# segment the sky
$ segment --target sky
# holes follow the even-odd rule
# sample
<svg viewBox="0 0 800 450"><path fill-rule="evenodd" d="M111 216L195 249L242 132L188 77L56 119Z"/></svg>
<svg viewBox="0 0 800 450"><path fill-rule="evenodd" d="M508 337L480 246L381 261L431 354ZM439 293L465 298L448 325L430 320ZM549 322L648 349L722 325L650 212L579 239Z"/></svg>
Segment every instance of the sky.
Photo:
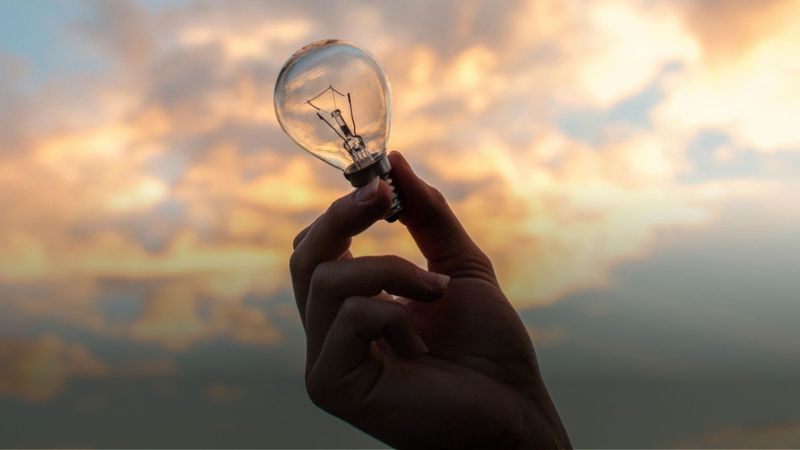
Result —
<svg viewBox="0 0 800 450"><path fill-rule="evenodd" d="M340 38L368 48L382 64L394 90L390 148L403 152L419 174L444 193L469 232L492 259L504 290L529 328L547 384L575 445L585 447L800 447L800 329L795 323L800 311L800 188L800 29L795 25L800 3L791 0L625 1L390 2L120 1L0 1L0 379L0 442L9 447L381 447L380 443L313 407L303 389L304 338L287 277L292 237L350 187L339 172L302 152L281 130L274 115L272 92L281 65L295 50L316 39ZM354 241L354 254L396 254L424 264L400 226L381 223Z"/></svg>

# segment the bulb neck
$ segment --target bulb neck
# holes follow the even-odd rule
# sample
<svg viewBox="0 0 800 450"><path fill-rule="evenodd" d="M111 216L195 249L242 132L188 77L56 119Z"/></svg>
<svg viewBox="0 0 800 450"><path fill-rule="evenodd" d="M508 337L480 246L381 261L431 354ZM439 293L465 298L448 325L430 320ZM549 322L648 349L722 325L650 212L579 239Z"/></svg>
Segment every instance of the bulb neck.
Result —
<svg viewBox="0 0 800 450"><path fill-rule="evenodd" d="M373 155L378 158L370 164L359 169L354 164L347 167L344 171L344 177L355 187L360 187L368 183L377 176L386 182L390 186L392 193L392 197L391 208L385 220L392 223L398 219L402 210L402 204L400 201L398 193L391 177L391 165L385 154L380 155Z"/></svg>

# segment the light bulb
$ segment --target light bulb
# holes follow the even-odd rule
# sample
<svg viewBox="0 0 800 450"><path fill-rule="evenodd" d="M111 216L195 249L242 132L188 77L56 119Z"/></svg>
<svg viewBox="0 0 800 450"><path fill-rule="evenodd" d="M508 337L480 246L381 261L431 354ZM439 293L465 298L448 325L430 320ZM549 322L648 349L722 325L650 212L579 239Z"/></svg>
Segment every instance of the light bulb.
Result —
<svg viewBox="0 0 800 450"><path fill-rule="evenodd" d="M281 70L276 83L274 95L275 112L282 129L301 147L319 159L343 171L345 177L356 187L364 185L377 176L388 182L393 192L392 207L385 220L392 222L397 219L402 208L390 176L391 167L386 152L391 116L391 91L387 77L375 58L366 51L352 44L338 40L322 40L306 45L289 58Z"/></svg>

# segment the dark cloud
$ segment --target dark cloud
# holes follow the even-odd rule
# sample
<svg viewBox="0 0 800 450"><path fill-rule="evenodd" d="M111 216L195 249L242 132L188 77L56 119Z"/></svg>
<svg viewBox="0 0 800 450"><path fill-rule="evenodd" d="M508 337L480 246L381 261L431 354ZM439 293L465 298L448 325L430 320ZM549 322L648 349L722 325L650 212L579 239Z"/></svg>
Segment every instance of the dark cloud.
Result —
<svg viewBox="0 0 800 450"><path fill-rule="evenodd" d="M16 151L22 151L28 144L27 116L31 113L29 106L22 92L25 90L23 86L28 69L26 62L22 58L6 53L0 47L0 153L6 153Z"/></svg>
<svg viewBox="0 0 800 450"><path fill-rule="evenodd" d="M149 61L155 48L153 40L154 36L153 22L148 13L136 2L132 0L92 0L88 2L90 15L83 23L78 26L78 32L90 44L109 54L114 59L121 63L127 68L140 68Z"/></svg>

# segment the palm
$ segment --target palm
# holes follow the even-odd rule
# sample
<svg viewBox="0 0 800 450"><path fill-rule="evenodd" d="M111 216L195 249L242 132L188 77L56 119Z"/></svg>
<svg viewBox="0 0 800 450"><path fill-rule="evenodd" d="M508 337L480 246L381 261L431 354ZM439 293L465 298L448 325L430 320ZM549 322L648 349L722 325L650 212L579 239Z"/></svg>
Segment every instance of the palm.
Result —
<svg viewBox="0 0 800 450"><path fill-rule="evenodd" d="M421 303L406 299L399 299L407 307L415 327L431 349L428 355L413 361L384 362L383 372L368 398L384 411L391 411L391 421L415 422L414 426L420 430L435 423L437 429L423 434L427 439L420 445L464 448L478 443L493 442L497 448L515 445L522 427L527 426L520 411L525 411L529 401L530 387L537 384L533 349L524 327L503 295L495 285L480 279L463 278L452 280L444 296L433 303ZM390 423L376 434L374 415L370 423L371 431L389 443L402 442L408 445L407 437L401 433L393 440L396 428ZM470 429L469 440L463 440L463 429ZM432 443L429 436L437 436L437 441ZM373 354L374 359L382 356Z"/></svg>
<svg viewBox="0 0 800 450"><path fill-rule="evenodd" d="M481 279L469 278L457 278L452 280L443 297L434 303L421 303L407 300L403 302L408 309L414 325L431 349L430 355L450 361L508 383L519 381L519 376L530 377L532 373L531 369L534 363L532 346L526 330L515 312L497 286Z"/></svg>

